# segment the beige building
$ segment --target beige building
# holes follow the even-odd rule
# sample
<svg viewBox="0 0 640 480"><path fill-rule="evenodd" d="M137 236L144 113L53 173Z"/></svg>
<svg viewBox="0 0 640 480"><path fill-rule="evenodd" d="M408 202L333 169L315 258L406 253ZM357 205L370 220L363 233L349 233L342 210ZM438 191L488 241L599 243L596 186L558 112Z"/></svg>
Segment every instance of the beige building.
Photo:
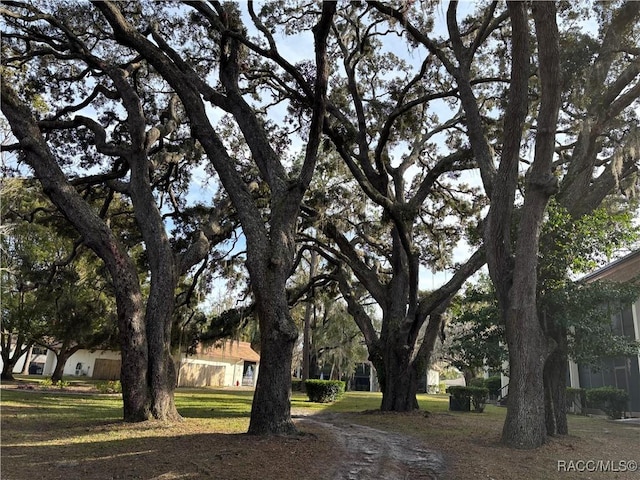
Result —
<svg viewBox="0 0 640 480"><path fill-rule="evenodd" d="M259 368L260 356L251 347L250 343L231 340L228 340L222 343L206 346L199 345L196 355L183 356L178 375L178 385L186 387L227 386L236 386L255 387Z"/></svg>

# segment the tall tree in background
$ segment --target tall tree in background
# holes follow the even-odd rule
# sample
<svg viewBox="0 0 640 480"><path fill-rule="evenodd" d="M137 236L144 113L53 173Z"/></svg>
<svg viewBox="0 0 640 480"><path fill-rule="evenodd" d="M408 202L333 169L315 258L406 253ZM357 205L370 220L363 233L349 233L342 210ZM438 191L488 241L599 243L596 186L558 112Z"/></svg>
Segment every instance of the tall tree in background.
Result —
<svg viewBox="0 0 640 480"><path fill-rule="evenodd" d="M484 264L483 254L479 251L458 263L452 261L452 252L478 225L482 196L460 178L461 173L474 167L469 149L455 142L455 133L464 120L454 113L443 121L437 116L438 102L455 101L457 92L446 82L439 84L440 74L430 55L415 64L404 60L392 46L395 33L371 6L353 3L341 10L334 23L335 72L328 104L330 120L324 129L335 150L328 160L307 204L309 213L321 235L316 242L327 259L338 267L333 273L351 314L362 332L383 393L381 409L387 411L408 411L419 408L416 397L420 376L424 374L442 324L442 313L465 280ZM420 269L451 270L450 280L442 287L428 294L420 294ZM363 307L364 293L377 304L382 315L381 328L376 328L375 321ZM438 146L437 137L446 138L447 145ZM346 166L337 168L336 161Z"/></svg>
<svg viewBox="0 0 640 480"><path fill-rule="evenodd" d="M443 359L463 373L468 386L469 380L476 377L486 368L495 372L502 371L508 358L508 354L505 342L504 324L501 320L494 289L489 278L483 275L477 283L468 286L462 295L457 296L448 312L449 320L446 325L443 343Z"/></svg>
<svg viewBox="0 0 640 480"><path fill-rule="evenodd" d="M510 399L502 437L503 442L519 448L535 448L543 443L546 435L542 373L543 362L550 350L536 313L536 266L539 231L547 201L557 188L552 169L556 124L560 103L560 83L558 35L554 3L534 3L532 8L538 51L537 78L541 85L540 107L536 117L536 146L534 158L526 178L523 203L518 214L519 222L514 231L515 206L522 141L529 106L530 48L530 30L526 4L510 2L506 13L494 17L498 5L495 1L466 21L462 29L458 19L458 2L450 2L446 14L449 42L444 46L437 43L409 21L407 13L376 3L377 8L402 22L413 39L433 53L457 85L461 106L465 116L466 133L480 171L485 191L490 201L490 208L484 230L484 244L490 275L495 286L501 311L504 318L510 357ZM482 109L485 99L475 86L477 69L474 64L480 48L489 38L497 19L508 15L510 31L508 54L511 63L508 82L502 107L501 130L492 130ZM466 28L471 24L478 28Z"/></svg>
<svg viewBox="0 0 640 480"><path fill-rule="evenodd" d="M586 62L594 80L585 83L575 75L563 85L558 72L560 61L559 40L554 3L532 4L537 42L536 83L529 83L530 34L524 4L509 3L511 38L508 48L511 72L508 88L504 94L502 129L497 131L482 109L486 100L473 78L478 48L485 40L497 7L496 2L466 22L484 18L478 29L461 29L457 17L457 2L450 2L447 14L450 49L442 48L410 24L405 27L413 37L436 55L458 86L469 140L480 168L483 181L491 206L484 237L489 269L506 323L510 357L509 409L503 432L503 442L519 448L533 448L545 442L546 433L542 367L553 346L537 314L539 234L549 196L559 191L558 200L568 211L576 204L575 215L594 210L610 192L628 189L637 169L637 120L627 123L636 116L629 107L637 98L637 46L626 44L625 39L635 39L634 35L619 35L625 25L633 25L638 11L635 2L598 5L602 10L602 49L599 55L591 57L593 42L576 45L570 57L575 62L578 49L594 63ZM535 153L525 178L523 194L518 195L520 157L528 123L535 146ZM570 141L556 150L556 126L558 117L569 124L577 120L580 126L578 138L571 135L572 127L562 131ZM595 87L589 101L579 94L562 96L562 88L574 90L574 84ZM537 92L534 108L529 108L529 88ZM559 116L561 97L566 100L566 115ZM402 12L392 11L395 18L406 21Z"/></svg>

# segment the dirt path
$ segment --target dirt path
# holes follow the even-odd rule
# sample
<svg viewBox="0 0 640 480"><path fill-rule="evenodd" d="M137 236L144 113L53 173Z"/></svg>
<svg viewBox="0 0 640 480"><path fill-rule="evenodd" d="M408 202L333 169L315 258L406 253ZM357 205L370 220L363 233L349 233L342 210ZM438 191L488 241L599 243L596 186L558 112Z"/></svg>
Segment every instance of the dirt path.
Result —
<svg viewBox="0 0 640 480"><path fill-rule="evenodd" d="M395 434L348 422L338 414L322 414L318 415L298 417L301 422L311 422L326 429L335 436L337 444L343 448L345 456L341 461L338 470L332 480L438 480L445 471L444 459L440 453L424 448L417 440L407 436Z"/></svg>

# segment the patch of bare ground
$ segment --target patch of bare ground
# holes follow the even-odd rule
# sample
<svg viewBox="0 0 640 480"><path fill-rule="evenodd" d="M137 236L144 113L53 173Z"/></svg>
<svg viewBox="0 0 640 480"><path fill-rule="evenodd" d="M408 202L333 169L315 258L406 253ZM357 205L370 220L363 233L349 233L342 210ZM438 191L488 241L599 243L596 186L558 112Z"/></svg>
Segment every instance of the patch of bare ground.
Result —
<svg viewBox="0 0 640 480"><path fill-rule="evenodd" d="M571 435L554 437L537 450L517 450L499 444L504 410L493 406L488 414L456 413L375 415L343 414L343 420L365 424L383 431L398 433L405 437L405 444L416 445L438 453L442 456L445 468L438 480L547 480L551 479L582 480L639 479L639 471L619 466L626 465L636 466L640 459L640 426L616 422L600 418L573 416L569 418ZM407 476L406 478L432 478Z"/></svg>
<svg viewBox="0 0 640 480"><path fill-rule="evenodd" d="M335 480L362 480L373 479L396 480L412 479L437 480L444 471L444 459L439 453L424 447L419 440L407 436L349 422L341 414L324 414L306 418L303 424L317 425L332 433L338 446L344 451L339 467L332 477L326 477Z"/></svg>

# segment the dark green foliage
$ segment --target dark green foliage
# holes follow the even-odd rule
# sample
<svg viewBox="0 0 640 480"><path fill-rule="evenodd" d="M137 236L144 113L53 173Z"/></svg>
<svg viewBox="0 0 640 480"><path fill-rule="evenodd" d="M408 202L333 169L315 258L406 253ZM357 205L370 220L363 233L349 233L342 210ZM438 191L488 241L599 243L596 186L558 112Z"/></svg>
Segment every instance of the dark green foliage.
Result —
<svg viewBox="0 0 640 480"><path fill-rule="evenodd" d="M195 322L191 322L189 329L184 333L188 336L182 342L187 345L187 350L189 354L195 354L199 344L211 345L226 339L234 338L242 338L244 341L243 333L251 321L254 320L254 312L255 304L244 307L231 308L208 317L202 313L199 314L199 318Z"/></svg>
<svg viewBox="0 0 640 480"><path fill-rule="evenodd" d="M320 403L327 403L335 401L345 390L345 382L334 380L306 380L305 385L306 391L310 401Z"/></svg>
<svg viewBox="0 0 640 480"><path fill-rule="evenodd" d="M493 288L487 278L483 277L478 284L469 286L463 296L457 297L452 306L451 311L453 319L447 326L447 334L451 340L445 347L448 362L461 371L470 371L477 373L480 369L487 367L494 371L501 371L508 358L504 334L504 325L501 321L497 302Z"/></svg>
<svg viewBox="0 0 640 480"><path fill-rule="evenodd" d="M471 387L484 387L485 385L485 379L481 377L475 377L477 378L472 378L469 382L468 386Z"/></svg>
<svg viewBox="0 0 640 480"><path fill-rule="evenodd" d="M470 401L474 408L474 411L478 412L482 412L488 398L489 392L488 388L471 386L467 387L463 386L452 386L447 389L447 393L449 393L457 405L466 405Z"/></svg>
<svg viewBox="0 0 640 480"><path fill-rule="evenodd" d="M299 379L292 379L292 391L296 392L300 392L303 391L303 381Z"/></svg>
<svg viewBox="0 0 640 480"><path fill-rule="evenodd" d="M623 283L597 281L588 284L572 283L568 284L562 289L549 294L545 298L545 308L553 311L556 321L569 330L569 354L577 363L598 366L602 357L637 355L639 345L634 340L615 333L612 329L612 317L621 311L622 307L633 303L640 293L640 285L629 282Z"/></svg>
<svg viewBox="0 0 640 480"><path fill-rule="evenodd" d="M629 398L628 393L624 390L615 388L610 386L596 388L586 390L586 395L587 405L591 408L596 408L605 412L610 418L617 419L622 418L622 414L626 411Z"/></svg>

